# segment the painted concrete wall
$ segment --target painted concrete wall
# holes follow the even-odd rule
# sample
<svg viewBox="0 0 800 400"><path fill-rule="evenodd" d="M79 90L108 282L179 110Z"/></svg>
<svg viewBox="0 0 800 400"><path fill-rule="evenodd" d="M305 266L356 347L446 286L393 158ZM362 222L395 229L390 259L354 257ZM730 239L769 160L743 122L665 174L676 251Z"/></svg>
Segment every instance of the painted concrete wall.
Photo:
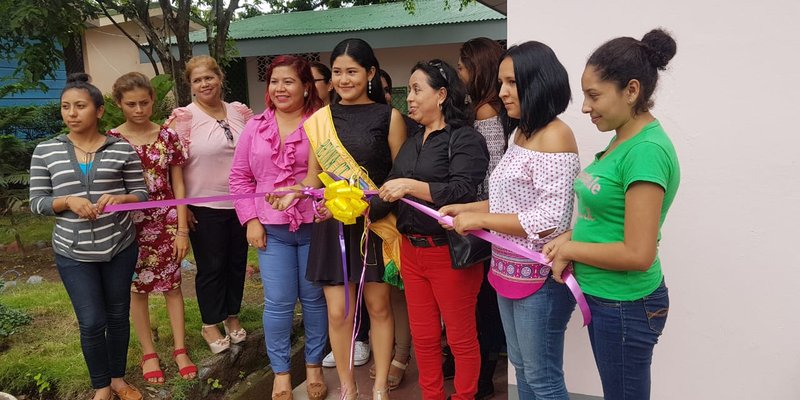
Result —
<svg viewBox="0 0 800 400"><path fill-rule="evenodd" d="M416 62L439 58L451 63L455 68L461 43L452 43L452 44L406 47L384 48L374 50L382 68L387 71L392 78L394 87L403 87L407 86L410 70ZM247 57L247 74L250 105L255 112L262 112L265 106L264 101L266 82L259 82L256 57ZM322 52L319 57L322 63L329 65L330 57L330 52Z"/></svg>
<svg viewBox="0 0 800 400"><path fill-rule="evenodd" d="M129 72L140 72L151 78L155 75L153 68L149 62L141 63L139 49L113 25L108 25L101 27L86 30L84 38L84 56L86 72L91 75L93 83L104 93L110 93L113 84L119 76ZM142 31L132 22L121 22L125 30L135 37L140 37L144 43L145 37ZM159 70L162 71L159 63Z"/></svg>
<svg viewBox="0 0 800 400"><path fill-rule="evenodd" d="M599 133L581 111L580 75L588 55L604 41L619 36L640 37L652 28L662 26L672 31L679 47L668 72L662 75L654 112L673 139L682 165L683 182L663 229L660 253L671 296L671 311L664 335L654 354L652 399L800 399L800 347L797 343L800 320L796 308L800 270L796 251L798 216L794 209L800 201L800 156L800 139L795 131L800 85L798 50L800 46L800 3L793 0L776 0L768 2L675 0L670 2L590 1L539 1L513 0L508 2L508 43L535 39L551 45L570 73L574 101L564 117L576 133L584 166L610 139L610 135ZM576 312L568 329L565 366L569 391L600 396L601 391L587 337Z"/></svg>

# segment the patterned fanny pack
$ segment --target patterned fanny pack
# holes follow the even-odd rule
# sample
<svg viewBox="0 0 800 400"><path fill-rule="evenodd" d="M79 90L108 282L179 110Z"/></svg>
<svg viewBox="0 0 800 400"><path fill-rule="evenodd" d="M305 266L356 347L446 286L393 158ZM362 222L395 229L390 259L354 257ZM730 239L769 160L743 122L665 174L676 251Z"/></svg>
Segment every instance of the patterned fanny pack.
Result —
<svg viewBox="0 0 800 400"><path fill-rule="evenodd" d="M490 283L501 296L512 299L520 299L531 295L540 289L548 277L551 269L549 266L537 263L525 258L520 257L516 254L512 252L494 245L492 248L492 256L488 278Z"/></svg>

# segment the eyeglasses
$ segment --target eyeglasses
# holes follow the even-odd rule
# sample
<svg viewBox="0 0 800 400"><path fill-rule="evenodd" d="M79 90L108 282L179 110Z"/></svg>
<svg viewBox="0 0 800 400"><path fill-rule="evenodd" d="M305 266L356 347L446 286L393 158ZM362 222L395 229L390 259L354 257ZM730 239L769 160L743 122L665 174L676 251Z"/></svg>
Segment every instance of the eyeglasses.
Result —
<svg viewBox="0 0 800 400"><path fill-rule="evenodd" d="M232 144L234 140L233 133L232 133L230 125L224 120L217 120L218 125L222 128L226 137L228 141L228 142Z"/></svg>
<svg viewBox="0 0 800 400"><path fill-rule="evenodd" d="M439 71L444 80L447 81L447 77L443 68L441 62L429 62L428 64L431 66L436 67Z"/></svg>

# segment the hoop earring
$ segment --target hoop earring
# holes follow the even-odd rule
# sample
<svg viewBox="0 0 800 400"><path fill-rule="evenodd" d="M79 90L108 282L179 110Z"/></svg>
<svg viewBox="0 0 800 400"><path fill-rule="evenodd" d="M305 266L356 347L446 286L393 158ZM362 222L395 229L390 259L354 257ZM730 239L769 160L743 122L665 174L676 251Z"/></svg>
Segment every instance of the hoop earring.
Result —
<svg viewBox="0 0 800 400"><path fill-rule="evenodd" d="M372 86L371 81L368 81L368 94L371 94L372 90Z"/></svg>

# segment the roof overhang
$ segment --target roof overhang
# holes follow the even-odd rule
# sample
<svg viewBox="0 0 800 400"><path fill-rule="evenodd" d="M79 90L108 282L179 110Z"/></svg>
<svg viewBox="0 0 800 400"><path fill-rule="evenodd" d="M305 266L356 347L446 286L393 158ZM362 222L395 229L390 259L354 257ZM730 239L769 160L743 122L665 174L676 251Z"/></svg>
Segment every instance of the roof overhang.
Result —
<svg viewBox="0 0 800 400"><path fill-rule="evenodd" d="M507 15L507 0L476 0L480 3L504 15Z"/></svg>
<svg viewBox="0 0 800 400"><path fill-rule="evenodd" d="M506 20L490 20L453 24L406 27L331 33L297 36L240 40L234 41L240 57L318 52L329 52L341 41L348 38L357 37L367 39L373 48L392 48L457 43L462 43L477 36L483 36L497 40L507 39ZM208 54L208 49L206 43L194 43L193 48L193 54Z"/></svg>

